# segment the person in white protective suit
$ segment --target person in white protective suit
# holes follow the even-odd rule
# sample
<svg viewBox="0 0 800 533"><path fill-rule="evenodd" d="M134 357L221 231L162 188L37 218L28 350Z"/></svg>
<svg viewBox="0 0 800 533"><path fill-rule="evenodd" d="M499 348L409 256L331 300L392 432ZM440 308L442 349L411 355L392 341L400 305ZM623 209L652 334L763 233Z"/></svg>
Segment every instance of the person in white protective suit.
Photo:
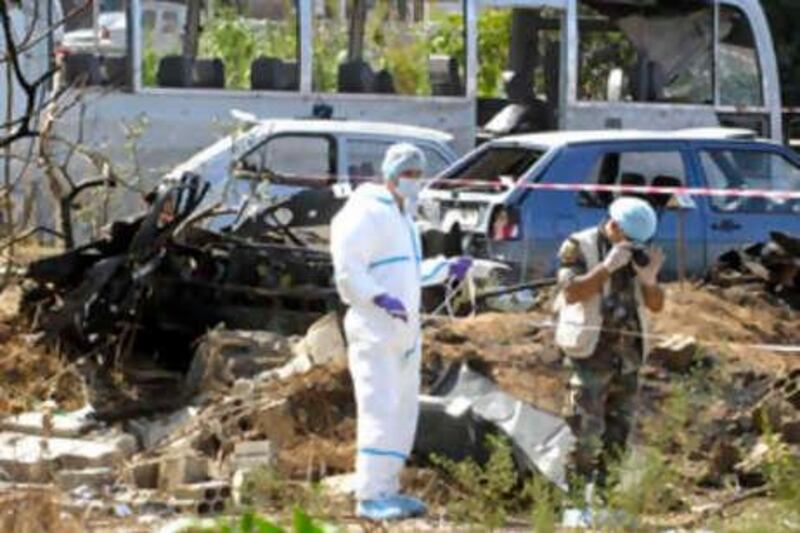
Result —
<svg viewBox="0 0 800 533"><path fill-rule="evenodd" d="M399 475L412 448L418 419L421 347L420 310L421 286L426 277L438 275L446 267L451 278L462 280L471 266L470 258L440 258L422 261L419 232L412 219L425 163L423 153L413 145L401 142L388 148L382 166L383 184L369 183L357 188L331 223L331 244L336 286L343 300L349 307L344 323L348 347L349 368L353 379L357 406L356 515L377 520L401 519L426 513L426 507L420 500L399 493Z"/></svg>

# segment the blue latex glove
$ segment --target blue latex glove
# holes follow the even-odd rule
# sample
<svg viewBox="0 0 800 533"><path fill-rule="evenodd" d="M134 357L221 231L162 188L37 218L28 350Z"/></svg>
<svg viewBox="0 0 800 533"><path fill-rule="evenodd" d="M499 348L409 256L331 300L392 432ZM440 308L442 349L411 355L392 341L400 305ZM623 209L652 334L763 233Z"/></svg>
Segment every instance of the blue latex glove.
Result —
<svg viewBox="0 0 800 533"><path fill-rule="evenodd" d="M458 281L463 281L467 273L472 266L473 262L473 258L465 256L452 260L449 266L449 277Z"/></svg>
<svg viewBox="0 0 800 533"><path fill-rule="evenodd" d="M382 294L375 297L373 301L376 305L388 313L393 318L401 319L403 322L407 322L408 318L407 312L402 302L399 300L387 294Z"/></svg>

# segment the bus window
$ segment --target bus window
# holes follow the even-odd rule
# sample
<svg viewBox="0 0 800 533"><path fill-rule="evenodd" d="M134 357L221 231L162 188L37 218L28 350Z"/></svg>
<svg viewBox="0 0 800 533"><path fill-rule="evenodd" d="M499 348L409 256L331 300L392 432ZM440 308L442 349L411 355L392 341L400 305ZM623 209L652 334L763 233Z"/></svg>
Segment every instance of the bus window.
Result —
<svg viewBox="0 0 800 533"><path fill-rule="evenodd" d="M122 1L98 0L94 2L90 0L86 3L79 2L79 7L88 6L79 17L68 25L61 44L60 50L63 55L65 82L74 85L123 85L127 83L127 30L125 6Z"/></svg>
<svg viewBox="0 0 800 533"><path fill-rule="evenodd" d="M720 5L718 73L720 100L720 105L741 106L763 106L763 96L761 84L761 72L753 33L747 18L738 8Z"/></svg>
<svg viewBox="0 0 800 533"><path fill-rule="evenodd" d="M692 104L713 104L713 52L714 12L712 4L707 0L688 0L680 3L669 0L656 0L640 6L594 0L581 0L579 15L579 98L583 100L612 101L661 102Z"/></svg>
<svg viewBox="0 0 800 533"><path fill-rule="evenodd" d="M296 3L290 0L274 2L214 2L213 10L204 2L182 4L169 2L143 0L142 39L142 78L144 86L176 88L206 88L252 90L299 90L298 20Z"/></svg>
<svg viewBox="0 0 800 533"><path fill-rule="evenodd" d="M465 31L464 4L458 0L400 0L396 2L387 0L343 0L339 2L315 2L313 46L313 90L320 92L400 94L426 96L460 96L464 94L465 54L464 35Z"/></svg>
<svg viewBox="0 0 800 533"><path fill-rule="evenodd" d="M491 136L505 135L511 133L557 129L557 107L559 102L560 48L562 12L552 8L535 9L531 8L503 8L491 7L480 10L478 17L478 32L480 36L478 43L478 123Z"/></svg>

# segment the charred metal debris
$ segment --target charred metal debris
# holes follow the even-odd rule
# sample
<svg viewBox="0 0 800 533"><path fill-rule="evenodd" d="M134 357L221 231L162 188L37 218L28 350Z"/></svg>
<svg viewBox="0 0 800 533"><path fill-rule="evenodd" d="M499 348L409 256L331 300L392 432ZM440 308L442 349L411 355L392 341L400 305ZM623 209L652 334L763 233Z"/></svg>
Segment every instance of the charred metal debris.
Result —
<svg viewBox="0 0 800 533"><path fill-rule="evenodd" d="M757 243L740 250L729 251L719 257L717 264L710 271L707 281L719 287L728 288L736 287L749 292L766 294L784 302L794 309L800 309L800 237L780 232L771 232L769 242Z"/></svg>
<svg viewBox="0 0 800 533"><path fill-rule="evenodd" d="M221 231L205 230L198 222L215 214L212 208L200 208L209 187L198 176L186 175L180 182L150 197L147 211L131 219L112 223L106 237L31 264L27 270L22 311L41 340L79 362L89 385L91 401L99 418L108 420L176 407L197 391L187 376L198 339L220 323L231 329L270 330L288 335L304 333L308 326L329 311L339 309L339 302L332 280L332 264L327 250L314 249L301 228L326 223L342 203L329 189L303 191L285 201L268 207L244 205L232 225Z"/></svg>

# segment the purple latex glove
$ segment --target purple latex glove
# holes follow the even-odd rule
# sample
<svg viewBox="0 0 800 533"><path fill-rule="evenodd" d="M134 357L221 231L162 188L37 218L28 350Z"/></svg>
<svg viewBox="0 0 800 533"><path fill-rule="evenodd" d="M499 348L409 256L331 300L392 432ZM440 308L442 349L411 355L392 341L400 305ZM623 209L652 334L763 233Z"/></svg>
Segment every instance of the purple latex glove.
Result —
<svg viewBox="0 0 800 533"><path fill-rule="evenodd" d="M469 257L460 257L451 261L449 267L449 277L458 281L463 281L467 273L472 266L473 262L473 259Z"/></svg>
<svg viewBox="0 0 800 533"><path fill-rule="evenodd" d="M375 297L373 301L376 305L388 313L393 318L401 319L403 322L407 322L408 318L407 312L402 302L399 300L387 294L382 294Z"/></svg>

